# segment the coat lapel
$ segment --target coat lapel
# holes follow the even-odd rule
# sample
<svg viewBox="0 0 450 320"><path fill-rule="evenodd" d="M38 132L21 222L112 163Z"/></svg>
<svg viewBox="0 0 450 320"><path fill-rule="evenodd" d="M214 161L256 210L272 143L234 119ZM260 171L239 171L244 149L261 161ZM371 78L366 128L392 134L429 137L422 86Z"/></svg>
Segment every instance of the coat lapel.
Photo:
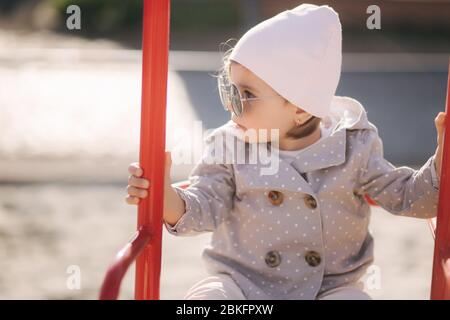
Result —
<svg viewBox="0 0 450 320"><path fill-rule="evenodd" d="M308 147L295 158L291 165L299 172L309 172L341 164L345 161L346 139L346 129L342 129L333 132L327 137Z"/></svg>
<svg viewBox="0 0 450 320"><path fill-rule="evenodd" d="M290 163L279 156L276 149L270 148L270 144L260 144L255 148L249 148L249 155L253 152L257 152L265 147L269 155L273 151L272 161L277 161L277 164L273 163L264 163L260 161L262 157L254 155L259 164L250 164L246 165L251 174L252 186L270 189L283 189L295 192L300 192L314 194L310 184L303 178L302 173L309 172L341 164L345 162L346 140L346 128L336 129L340 126L336 126L336 128L329 136L322 139L316 143L304 149L304 151L297 155L294 161ZM278 170L273 169L270 174L267 174L269 166ZM265 167L266 173L262 173Z"/></svg>

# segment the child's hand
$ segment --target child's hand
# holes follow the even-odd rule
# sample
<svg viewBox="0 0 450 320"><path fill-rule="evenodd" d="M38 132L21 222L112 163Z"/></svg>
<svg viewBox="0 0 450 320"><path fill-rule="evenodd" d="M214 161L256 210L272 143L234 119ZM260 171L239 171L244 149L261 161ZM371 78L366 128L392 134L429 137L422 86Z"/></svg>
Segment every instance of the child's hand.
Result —
<svg viewBox="0 0 450 320"><path fill-rule="evenodd" d="M128 171L130 175L128 179L127 193L128 193L125 199L128 204L139 204L140 199L146 198L148 195L148 189L150 186L150 180L140 177L143 175L143 171L138 162L135 162L130 164ZM165 188L167 189L170 185L170 173L171 161L170 152L166 152L165 167Z"/></svg>
<svg viewBox="0 0 450 320"><path fill-rule="evenodd" d="M148 189L150 185L150 181L141 177L144 171L140 167L138 161L130 164L128 171L130 174L128 181L127 192L128 194L125 199L128 204L139 204L140 198L144 198L148 196Z"/></svg>
<svg viewBox="0 0 450 320"><path fill-rule="evenodd" d="M443 141L444 131L446 119L446 113L442 112L439 112L439 113L435 119L435 124L437 132L437 141L438 145L435 154L435 158L436 172L439 177L440 177L441 167L442 163L443 149ZM450 137L447 137L448 140Z"/></svg>

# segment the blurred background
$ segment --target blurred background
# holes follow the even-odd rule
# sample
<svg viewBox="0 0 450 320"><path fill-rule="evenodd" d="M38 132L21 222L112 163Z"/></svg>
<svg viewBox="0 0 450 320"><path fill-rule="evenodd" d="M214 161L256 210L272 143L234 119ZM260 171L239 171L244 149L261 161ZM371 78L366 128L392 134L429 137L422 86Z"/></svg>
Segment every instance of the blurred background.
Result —
<svg viewBox="0 0 450 320"><path fill-rule="evenodd" d="M117 250L131 238L136 226L136 207L125 204L128 165L139 158L140 95L141 91L141 24L142 0L0 0L0 299L96 299L104 275ZM370 121L377 125L384 142L385 157L394 164L418 168L433 154L436 147L435 116L444 109L450 41L450 0L408 0L376 1L381 10L381 29L370 30L366 27L367 9L372 1L357 0L312 1L308 3L331 5L339 14L343 28L343 70L337 94L355 98L365 106ZM167 112L167 149L174 151L194 136L193 123L201 123L202 131L217 127L230 119L221 106L213 74L220 67L222 44L229 39L237 39L252 26L282 11L299 5L303 1L283 0L173 0L171 4L171 23ZM371 230L375 238L375 264L381 273L381 287L367 290L374 299L428 299L430 289L433 241L425 220L397 217L375 207L372 214ZM176 238L164 230L161 287L161 299L181 299L189 287L206 275L200 255L211 234L206 233L196 237ZM81 8L81 30L70 30L66 27L67 7L74 4ZM188 164L174 164L171 174L174 182L186 179L195 162ZM121 299L133 299L134 266L123 283ZM70 285L74 269L80 277L80 287Z"/></svg>

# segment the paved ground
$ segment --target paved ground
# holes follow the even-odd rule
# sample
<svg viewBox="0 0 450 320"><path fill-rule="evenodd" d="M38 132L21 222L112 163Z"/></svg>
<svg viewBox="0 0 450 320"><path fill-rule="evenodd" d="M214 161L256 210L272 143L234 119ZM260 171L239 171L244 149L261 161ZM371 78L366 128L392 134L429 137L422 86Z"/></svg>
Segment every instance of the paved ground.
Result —
<svg viewBox="0 0 450 320"><path fill-rule="evenodd" d="M124 187L116 185L27 184L23 185L0 185L0 271L0 298L13 299L23 298L28 299L95 299L104 274L109 263L119 248L130 239L135 227L136 208L126 205L123 199ZM381 288L367 291L376 299L427 299L430 285L433 242L425 221L392 216L387 212L378 209L373 211L371 227L375 238L375 258L376 272L380 272ZM200 256L203 246L209 240L210 234L184 238L172 236L164 230L161 287L161 299L180 299L188 288L205 274ZM72 265L79 266L81 273L81 290L70 290L66 284L69 278L68 269ZM134 267L123 283L122 298L132 298Z"/></svg>

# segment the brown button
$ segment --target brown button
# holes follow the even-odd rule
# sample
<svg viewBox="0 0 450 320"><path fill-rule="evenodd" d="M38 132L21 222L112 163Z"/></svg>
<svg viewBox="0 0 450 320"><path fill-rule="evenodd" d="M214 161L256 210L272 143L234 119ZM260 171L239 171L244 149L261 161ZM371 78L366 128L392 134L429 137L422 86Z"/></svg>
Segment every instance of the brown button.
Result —
<svg viewBox="0 0 450 320"><path fill-rule="evenodd" d="M265 259L265 261L268 266L274 268L272 267L277 267L281 262L281 256L279 252L277 251L270 251L266 254Z"/></svg>
<svg viewBox="0 0 450 320"><path fill-rule="evenodd" d="M308 195L304 198L305 204L306 206L311 209L315 209L317 207L317 203L313 196L309 195Z"/></svg>
<svg viewBox="0 0 450 320"><path fill-rule="evenodd" d="M321 258L319 253L315 251L308 251L305 256L305 259L309 266L315 267L318 266L321 262Z"/></svg>
<svg viewBox="0 0 450 320"><path fill-rule="evenodd" d="M268 197L270 201L273 205L280 205L283 201L283 194L280 192L275 190L271 190L268 194Z"/></svg>

